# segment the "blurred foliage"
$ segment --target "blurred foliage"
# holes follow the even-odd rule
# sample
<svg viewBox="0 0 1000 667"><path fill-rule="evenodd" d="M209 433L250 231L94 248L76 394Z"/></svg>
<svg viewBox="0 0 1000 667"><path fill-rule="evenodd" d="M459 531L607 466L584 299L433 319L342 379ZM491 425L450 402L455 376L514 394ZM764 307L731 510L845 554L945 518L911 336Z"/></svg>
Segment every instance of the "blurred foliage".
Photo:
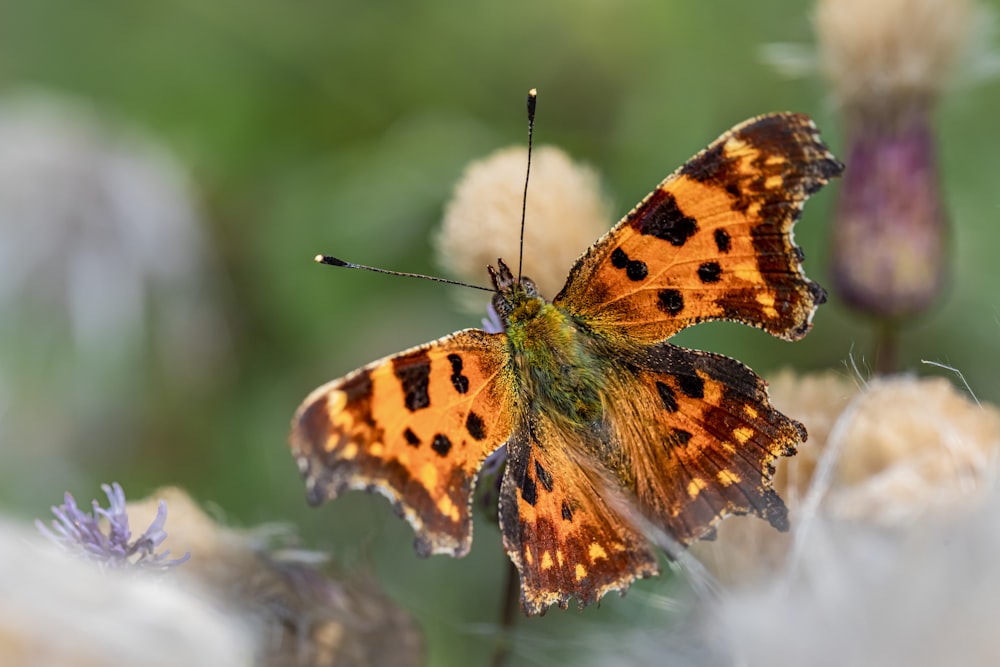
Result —
<svg viewBox="0 0 1000 667"><path fill-rule="evenodd" d="M118 480L133 497L170 482L217 506L233 522L287 521L300 528L309 547L331 549L342 561L372 568L396 600L416 613L425 627L433 665L484 664L507 565L495 526L480 519L470 557L418 559L410 547L412 534L380 498L354 493L320 509L309 509L285 443L288 419L309 390L372 359L477 323L479 318L456 310L450 287L319 267L310 260L321 251L388 268L436 273L429 240L462 165L502 146L525 141L524 94L533 85L540 91L536 141L557 144L601 170L616 210L624 213L659 180L732 124L758 113L786 109L812 113L836 153L840 148L839 127L818 80L783 80L758 58L763 43L812 41L805 5L788 0L720 4L627 0L623 2L356 2L249 0L131 2L123 0L7 0L0 4L0 95L36 86L86 100L106 115L139 125L165 142L190 170L226 284L221 307L234 332L234 361L203 387L180 386L151 359L129 379L146 387L132 436L116 456L78 456L80 499L94 495L99 481ZM923 374L920 358L947 362L962 370L979 398L1000 398L996 250L1000 245L996 116L1000 89L990 84L945 97L937 119L944 188L954 225L951 287L944 304L903 334L904 366ZM835 298L819 311L809 338L792 346L736 325L701 326L678 337L683 344L732 354L764 373L789 364L799 369L842 368L851 356L863 367L872 336L869 324L842 309ZM555 610L543 619L520 622L528 652L558 660L561 636L613 632L598 623L649 610L640 591L665 585L642 583L625 604L613 598L583 615ZM830 189L812 199L796 232L810 276L824 283ZM26 516L45 514L43 497L56 503L65 489L39 478L30 495L2 493L11 511ZM77 433L65 451L99 452L98 442L117 433L114 424L103 431Z"/></svg>

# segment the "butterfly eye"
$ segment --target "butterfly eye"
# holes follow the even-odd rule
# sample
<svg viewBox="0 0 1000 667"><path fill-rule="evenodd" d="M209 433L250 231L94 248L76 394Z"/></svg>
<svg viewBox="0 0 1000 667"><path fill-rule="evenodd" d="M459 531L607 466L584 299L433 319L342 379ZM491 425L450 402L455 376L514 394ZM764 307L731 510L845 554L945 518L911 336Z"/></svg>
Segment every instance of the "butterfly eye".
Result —
<svg viewBox="0 0 1000 667"><path fill-rule="evenodd" d="M506 326L509 320L509 316L513 309L512 304L507 300L502 292L498 292L493 295L492 301L493 307L503 323Z"/></svg>
<svg viewBox="0 0 1000 667"><path fill-rule="evenodd" d="M527 296L531 297L535 297L540 296L538 289L534 281L526 276L522 276L520 283L525 292Z"/></svg>

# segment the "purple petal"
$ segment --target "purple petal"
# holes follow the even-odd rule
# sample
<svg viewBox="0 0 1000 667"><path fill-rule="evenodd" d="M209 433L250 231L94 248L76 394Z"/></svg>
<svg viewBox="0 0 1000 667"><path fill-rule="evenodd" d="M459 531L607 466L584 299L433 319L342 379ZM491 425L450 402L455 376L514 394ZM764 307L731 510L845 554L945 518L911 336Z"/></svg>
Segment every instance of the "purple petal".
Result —
<svg viewBox="0 0 1000 667"><path fill-rule="evenodd" d="M110 529L110 539L112 543L126 547L131 537L124 493L121 486L116 482L111 485L103 484L101 488L105 493L109 501L109 506L108 510L101 509L95 500L94 509L95 515L103 516L109 523Z"/></svg>
<svg viewBox="0 0 1000 667"><path fill-rule="evenodd" d="M489 333L500 333L504 331L504 326L500 317L492 303L487 306L487 317L482 319L483 329Z"/></svg>
<svg viewBox="0 0 1000 667"><path fill-rule="evenodd" d="M177 559L169 559L169 550L155 555L155 548L165 540L167 535L164 529L167 516L167 507L165 501L159 500L156 516L149 527L135 542L130 542L131 534L124 491L118 483L101 487L108 499L109 508L102 508L96 500L92 502L93 514L82 512L69 492L64 495L64 505L51 508L55 519L51 524L52 530L36 520L36 525L43 536L65 549L72 551L107 568L135 567L164 569L188 561L190 554ZM106 530L102 530L101 521L103 517L108 523Z"/></svg>

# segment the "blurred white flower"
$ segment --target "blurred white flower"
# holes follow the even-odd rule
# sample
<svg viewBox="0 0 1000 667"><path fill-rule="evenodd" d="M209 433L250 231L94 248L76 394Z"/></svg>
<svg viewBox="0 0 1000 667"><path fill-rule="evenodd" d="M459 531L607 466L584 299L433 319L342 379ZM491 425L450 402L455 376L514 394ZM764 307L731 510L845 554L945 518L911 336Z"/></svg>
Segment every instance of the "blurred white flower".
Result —
<svg viewBox="0 0 1000 667"><path fill-rule="evenodd" d="M539 146L533 153L527 196L524 236L524 274L532 278L544 296L551 299L560 291L575 260L615 222L603 195L598 173L591 167L575 162L561 149L551 146ZM527 146L516 146L499 150L467 166L448 203L436 242L439 262L455 275L479 285L486 277L486 266L503 257L515 269L519 252L524 183L527 165Z"/></svg>
<svg viewBox="0 0 1000 667"><path fill-rule="evenodd" d="M227 362L229 346L228 329L217 300L220 280L186 175L176 158L163 146L136 129L111 120L85 104L53 94L35 92L0 98L0 444L0 468L10 467L11 443L44 459L47 448L67 446L97 424L121 427L142 395L140 377L145 370L161 367L166 378L189 388L212 378Z"/></svg>
<svg viewBox="0 0 1000 667"><path fill-rule="evenodd" d="M170 507L169 533L160 546L175 553L190 552L190 560L168 572L183 590L192 591L227 611L227 617L252 629L257 657L253 664L262 667L362 667L382 665L409 667L425 664L424 640L420 629L410 614L390 600L370 574L359 572L348 574L328 567L326 554L300 549L295 533L284 526L264 525L249 529L231 528L208 515L183 489L164 486L147 499L128 503L128 515L134 524L141 525L159 518L161 502Z"/></svg>
<svg viewBox="0 0 1000 667"><path fill-rule="evenodd" d="M208 264L207 243L183 169L166 149L133 129L113 128L88 108L61 98L34 94L0 100L0 312L32 316L31 310L53 308L42 316L64 316L54 323L67 325L78 352L105 351L130 343L144 326L148 298L167 295L165 322L178 315L177 331L167 333L165 345L175 344L182 328L203 308L197 303L206 283L216 280ZM201 333L218 336L210 329Z"/></svg>
<svg viewBox="0 0 1000 667"><path fill-rule="evenodd" d="M721 523L716 542L701 542L691 548L707 569L683 565L689 590L675 592L674 606L689 611L668 616L651 608L637 612L644 617L624 636L594 635L584 665L865 665L995 665L1000 661L1000 642L993 627L1000 608L996 592L1000 579L995 557L1000 547L1000 490L996 483L1000 436L1000 408L972 401L943 379L902 376L877 379L859 388L848 378L831 373L800 377L786 372L772 379L770 395L776 407L803 420L811 434L797 456L782 460L774 484L789 506L792 530L782 535L753 517L732 517Z"/></svg>
<svg viewBox="0 0 1000 667"><path fill-rule="evenodd" d="M0 640L0 665L59 665L67 667L121 667L135 665L162 667L175 665L230 667L252 665L257 642L250 628L239 618L225 612L212 602L178 585L150 576L136 576L127 570L102 570L50 544L31 530L0 516Z"/></svg>

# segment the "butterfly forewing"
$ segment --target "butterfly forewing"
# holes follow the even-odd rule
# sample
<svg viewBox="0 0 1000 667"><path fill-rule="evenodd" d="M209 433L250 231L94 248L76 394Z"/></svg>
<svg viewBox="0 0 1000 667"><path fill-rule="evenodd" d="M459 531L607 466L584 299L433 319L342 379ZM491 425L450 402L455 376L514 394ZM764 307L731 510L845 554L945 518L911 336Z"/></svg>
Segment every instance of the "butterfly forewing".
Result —
<svg viewBox="0 0 1000 667"><path fill-rule="evenodd" d="M576 263L565 286L554 302L608 336L641 343L662 341L684 328L701 321L727 319L758 327L784 339L798 339L808 330L815 307L826 299L823 290L805 277L800 266L802 255L791 239L791 227L800 215L804 201L843 168L819 139L817 129L804 114L775 114L754 119L730 130L668 178Z"/></svg>
<svg viewBox="0 0 1000 667"><path fill-rule="evenodd" d="M508 352L504 335L469 329L376 362L317 389L303 402L293 420L290 443L306 483L310 501L315 504L334 498L345 489L376 490L389 498L415 529L418 549L422 554L441 553L464 556L471 543L470 505L476 476L486 457L506 441L514 426L507 364Z"/></svg>

